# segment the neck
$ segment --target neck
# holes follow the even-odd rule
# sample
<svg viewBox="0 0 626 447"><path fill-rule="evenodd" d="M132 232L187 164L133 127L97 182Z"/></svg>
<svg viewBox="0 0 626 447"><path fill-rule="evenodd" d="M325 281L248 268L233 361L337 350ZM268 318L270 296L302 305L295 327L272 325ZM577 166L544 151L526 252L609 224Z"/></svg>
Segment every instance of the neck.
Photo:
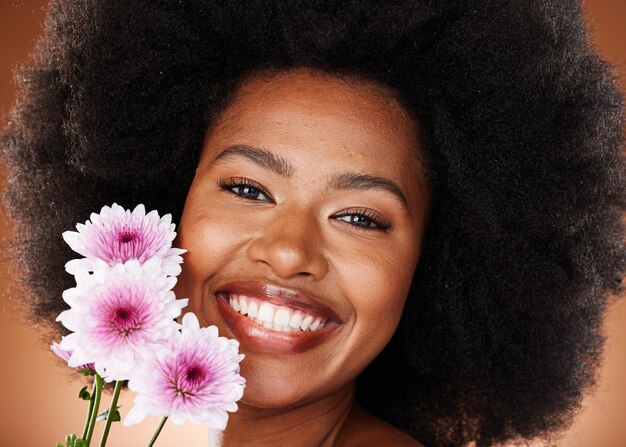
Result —
<svg viewBox="0 0 626 447"><path fill-rule="evenodd" d="M238 412L230 415L228 426L223 435L222 442L222 447L242 446L265 446L288 445L294 447L328 447L332 446L342 426L354 406L354 382L325 398L290 408L272 409L258 408L240 402Z"/></svg>

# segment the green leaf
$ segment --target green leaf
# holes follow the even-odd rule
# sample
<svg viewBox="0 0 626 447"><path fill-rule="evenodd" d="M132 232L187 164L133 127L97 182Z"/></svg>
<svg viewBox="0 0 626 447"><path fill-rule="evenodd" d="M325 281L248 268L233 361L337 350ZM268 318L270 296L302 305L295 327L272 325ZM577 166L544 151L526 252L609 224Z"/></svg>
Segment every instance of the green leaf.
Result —
<svg viewBox="0 0 626 447"><path fill-rule="evenodd" d="M78 397L81 399L85 400L89 400L91 399L91 395L88 390L88 386L84 386L80 391Z"/></svg>
<svg viewBox="0 0 626 447"><path fill-rule="evenodd" d="M55 447L76 447L80 446L82 447L86 447L86 445L84 441L83 441L79 438L77 439L75 434L68 434L65 438L65 445L61 444L62 443L57 443Z"/></svg>
<svg viewBox="0 0 626 447"><path fill-rule="evenodd" d="M120 410L116 409L113 414L111 420L113 422L118 422L121 420L121 416L119 411Z"/></svg>
<svg viewBox="0 0 626 447"><path fill-rule="evenodd" d="M55 447L87 447L87 441L80 438L77 438L75 434L69 434L65 436L65 441L66 445L60 444L62 443L57 443Z"/></svg>

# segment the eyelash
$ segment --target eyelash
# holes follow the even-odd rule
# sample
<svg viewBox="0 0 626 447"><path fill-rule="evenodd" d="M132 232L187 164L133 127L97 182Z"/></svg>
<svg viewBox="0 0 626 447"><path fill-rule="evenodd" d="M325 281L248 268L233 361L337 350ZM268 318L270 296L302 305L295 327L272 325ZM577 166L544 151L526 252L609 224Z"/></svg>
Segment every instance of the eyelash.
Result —
<svg viewBox="0 0 626 447"><path fill-rule="evenodd" d="M265 195L269 200L267 201L273 202L273 199L267 190L263 186L256 182L247 178L243 177L235 177L224 180L220 180L217 185L222 189L232 194L241 199L246 200L268 202L265 200L260 200L244 196L242 193L232 190L237 187L242 188L251 188L257 190L261 194Z"/></svg>
<svg viewBox="0 0 626 447"><path fill-rule="evenodd" d="M386 220L376 212L368 208L356 208L343 211L339 214L334 215L331 217L348 224L360 231L380 231L385 232L389 231L391 227L391 223ZM222 190L226 191L240 199L250 201L273 202L273 198L263 186L253 180L243 177L234 177L223 180L219 180L218 185ZM244 188L246 187L251 188L266 196L269 200L261 200L245 196L240 192L234 191L234 188ZM365 226L339 219L339 218L351 216L361 218L370 223Z"/></svg>
<svg viewBox="0 0 626 447"><path fill-rule="evenodd" d="M349 209L331 217L336 219L341 217L354 216L365 219L365 220L370 222L373 226L369 225L365 226L343 221L355 228L362 231L381 231L386 232L391 229L391 223L383 218L379 214L372 210L367 208L360 208L356 209Z"/></svg>

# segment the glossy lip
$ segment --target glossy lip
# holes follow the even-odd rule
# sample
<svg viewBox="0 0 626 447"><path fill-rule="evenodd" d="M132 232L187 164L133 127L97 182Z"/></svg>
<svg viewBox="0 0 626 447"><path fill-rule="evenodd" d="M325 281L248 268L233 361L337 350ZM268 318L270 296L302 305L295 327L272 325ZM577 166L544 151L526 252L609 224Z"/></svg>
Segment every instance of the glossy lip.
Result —
<svg viewBox="0 0 626 447"><path fill-rule="evenodd" d="M257 352L269 354L297 354L310 350L324 342L335 334L342 323L332 310L312 297L294 290L259 281L234 281L217 288L215 295L219 311L232 333L245 348ZM275 331L262 327L233 309L228 302L228 294L238 294L248 296L280 306L286 307L296 310L303 310L310 314L326 319L326 325L321 329L314 331L285 332Z"/></svg>

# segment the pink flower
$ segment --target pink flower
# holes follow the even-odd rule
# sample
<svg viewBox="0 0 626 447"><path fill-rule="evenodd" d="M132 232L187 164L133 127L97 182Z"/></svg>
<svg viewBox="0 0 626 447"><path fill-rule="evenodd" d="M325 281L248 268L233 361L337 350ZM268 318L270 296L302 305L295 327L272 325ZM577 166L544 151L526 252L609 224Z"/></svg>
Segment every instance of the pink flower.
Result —
<svg viewBox="0 0 626 447"><path fill-rule="evenodd" d="M174 319L181 314L181 310L187 303L187 299L177 300L171 290L177 279L163 275L160 260L155 258L142 265L134 260L110 268L97 270L92 274L82 272L76 276L77 286L64 292L63 297L70 309L61 313L56 319L72 332L61 341L60 348L72 352L68 364L73 367L93 362L97 373L106 380L127 380L137 361L147 352L172 337L180 326Z"/></svg>
<svg viewBox="0 0 626 447"><path fill-rule="evenodd" d="M239 375L239 363L244 357L238 353L238 341L220 337L215 326L200 328L197 318L193 313L186 313L183 318L182 331L178 332L133 374L129 382L129 388L137 392L134 406L129 412L125 420L124 425L132 425L141 421L147 416L167 416L178 425L188 419L196 423L205 424L216 430L223 430L226 426L228 419L227 411L237 411L237 402L242 396L246 380Z"/></svg>
<svg viewBox="0 0 626 447"><path fill-rule="evenodd" d="M71 356L72 352L62 349L58 343L54 342L50 347L53 352L59 357L65 361L68 362ZM93 363L81 365L75 368L81 373L85 375L93 375L95 372L95 367Z"/></svg>
<svg viewBox="0 0 626 447"><path fill-rule="evenodd" d="M109 266L133 260L143 263L156 256L161 259L164 272L170 275L177 275L181 272L180 264L182 260L181 256L186 250L172 248L172 242L176 236L175 225L171 223L171 215L168 214L160 218L156 210L146 214L144 205L140 204L131 212L114 203L112 207L104 206L99 214L92 213L89 220L82 224L77 224L77 232L67 231L63 233L63 237L67 244L76 252L82 255L86 259L76 259L66 263L66 269L69 273L74 274L81 269L92 271L100 264L104 263Z"/></svg>

